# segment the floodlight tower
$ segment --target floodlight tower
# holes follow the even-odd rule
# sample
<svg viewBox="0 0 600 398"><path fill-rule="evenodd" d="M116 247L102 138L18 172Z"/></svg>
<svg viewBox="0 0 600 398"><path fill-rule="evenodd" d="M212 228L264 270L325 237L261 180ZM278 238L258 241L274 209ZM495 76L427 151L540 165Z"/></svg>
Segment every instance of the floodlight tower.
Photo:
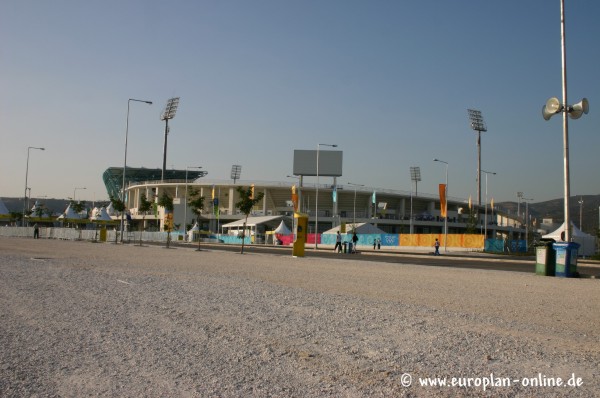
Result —
<svg viewBox="0 0 600 398"><path fill-rule="evenodd" d="M477 185L478 205L480 208L481 202L481 132L486 132L487 128L484 121L480 110L468 109L468 113L471 126L472 130L477 131L478 135L477 136L478 163L477 170Z"/></svg>
<svg viewBox="0 0 600 398"><path fill-rule="evenodd" d="M234 185L239 178L240 180L242 166L240 165L232 165L231 174L230 178L234 180Z"/></svg>
<svg viewBox="0 0 600 398"><path fill-rule="evenodd" d="M571 234L570 218L569 213L570 191L569 147L568 146L568 120L567 115L573 119L577 119L589 112L589 105L588 101L585 97L577 104L569 106L567 100L567 82L566 59L566 40L565 23L564 0L561 0L561 36L562 70L562 88L563 100L562 105L557 97L550 98L542 109L543 119L548 120L555 114L560 112L563 113L563 147L564 193L564 213L565 231L564 242L570 242Z"/></svg>
<svg viewBox="0 0 600 398"><path fill-rule="evenodd" d="M162 114L160 119L165 121L164 149L163 152L163 163L162 170L161 181L164 181L165 172L166 168L167 150L167 137L169 132L168 121L169 120L174 118L178 107L180 97L175 97L168 100L165 109Z"/></svg>
<svg viewBox="0 0 600 398"><path fill-rule="evenodd" d="M422 180L421 179L420 167L416 166L411 166L410 169L411 181L414 182L415 188L415 196L418 196L418 188L417 183ZM413 205L412 184L411 187L411 192L410 215L410 224L409 231L410 229L410 234L413 234L413 228L414 230L413 221Z"/></svg>

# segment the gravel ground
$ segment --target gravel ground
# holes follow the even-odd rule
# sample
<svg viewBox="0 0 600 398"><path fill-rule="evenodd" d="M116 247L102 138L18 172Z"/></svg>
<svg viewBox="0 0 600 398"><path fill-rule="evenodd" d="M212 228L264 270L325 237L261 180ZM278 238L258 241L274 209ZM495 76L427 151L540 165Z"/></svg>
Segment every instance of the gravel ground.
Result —
<svg viewBox="0 0 600 398"><path fill-rule="evenodd" d="M519 273L342 260L338 259L298 258L276 254L239 254L220 251L90 243L0 237L0 397L44 396L99 396L302 397L499 396L547 397L558 396L583 397L600 396L600 284L599 280L551 278ZM420 385L419 378L453 378L472 386L428 387ZM534 383L548 384L559 377L566 381L580 379L580 387L537 387ZM483 386L488 381L513 384L506 387Z"/></svg>

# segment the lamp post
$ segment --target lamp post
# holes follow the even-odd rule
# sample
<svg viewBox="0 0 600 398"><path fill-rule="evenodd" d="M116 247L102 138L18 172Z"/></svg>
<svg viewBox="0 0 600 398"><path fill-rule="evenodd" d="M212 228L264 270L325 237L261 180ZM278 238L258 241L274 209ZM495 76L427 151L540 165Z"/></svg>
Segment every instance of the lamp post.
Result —
<svg viewBox="0 0 600 398"><path fill-rule="evenodd" d="M582 232L583 230L582 224L583 216L583 204L584 202L582 197L580 197L580 199L578 202L580 206L580 221L579 228Z"/></svg>
<svg viewBox="0 0 600 398"><path fill-rule="evenodd" d="M319 248L318 247L318 203L319 183L320 183L319 176L319 155L320 147L322 146L335 147L338 145L334 144L324 144L318 143L317 146L316 166L317 182L316 188L315 209L315 249Z"/></svg>
<svg viewBox="0 0 600 398"><path fill-rule="evenodd" d="M127 161L128 130L130 105L130 101L138 102L142 102L150 105L153 103L150 101L135 99L128 99L127 113L126 124L125 147L124 156L124 162L122 183L122 187L121 200L124 206L125 206L126 173ZM124 220L124 209L121 213L120 232L121 236L120 240L123 244Z"/></svg>
<svg viewBox="0 0 600 398"><path fill-rule="evenodd" d="M200 169L203 167L199 166L186 166L185 182L186 182L185 198L184 209L184 219L183 224L184 230L184 234L188 232L186 230L187 216L187 210L188 204L187 200L188 194L188 170L191 169Z"/></svg>
<svg viewBox="0 0 600 398"><path fill-rule="evenodd" d="M356 228L356 216L355 218L356 212L356 201L357 187L365 187L365 185L361 184L357 184L349 182L348 181L348 185L353 186L354 186L354 193L353 212L353 229L355 232Z"/></svg>
<svg viewBox="0 0 600 398"><path fill-rule="evenodd" d="M569 243L571 239L569 207L570 197L570 180L569 157L568 134L568 116L575 120L589 112L589 106L588 101L585 97L578 103L572 106L568 105L567 96L566 46L566 36L565 23L564 0L560 0L561 18L561 54L562 76L562 94L563 98L562 105L556 97L550 98L542 109L543 119L548 120L555 114L560 112L563 113L563 162L564 184L564 210L565 232L564 241Z"/></svg>
<svg viewBox="0 0 600 398"><path fill-rule="evenodd" d="M523 196L523 192L517 192L518 203L517 212L517 221L520 217L520 203Z"/></svg>
<svg viewBox="0 0 600 398"><path fill-rule="evenodd" d="M445 214L444 221L445 237L444 242L445 252L447 252L447 242L448 228L447 224L448 214L447 210L448 196L448 166L449 166L448 162L435 158L434 161L437 162L444 163L445 165L445 206L444 210Z"/></svg>
<svg viewBox="0 0 600 398"><path fill-rule="evenodd" d="M27 149L27 159L26 170L25 185L24 194L23 213L22 226L25 226L25 217L28 205L27 200L28 178L28 170L30 151L32 149L41 150L45 150L45 148L41 147L35 147L29 146Z"/></svg>
<svg viewBox="0 0 600 398"><path fill-rule="evenodd" d="M84 187L75 187L74 189L73 198L73 202L77 201L76 200L76 190L84 190L88 188Z"/></svg>
<svg viewBox="0 0 600 398"><path fill-rule="evenodd" d="M525 217L526 231L526 252L528 252L528 242L529 222L528 204L529 203L527 202L535 200L532 198L527 198L523 197L522 200L525 201L526 205L526 213Z"/></svg>
<svg viewBox="0 0 600 398"><path fill-rule="evenodd" d="M485 224L484 231L485 229L484 236L484 249L485 247L485 239L487 239L487 227L488 223L487 216L488 193L488 174L496 175L498 173L482 170L480 171L485 174L485 179L486 183L485 192L485 205L484 216Z"/></svg>

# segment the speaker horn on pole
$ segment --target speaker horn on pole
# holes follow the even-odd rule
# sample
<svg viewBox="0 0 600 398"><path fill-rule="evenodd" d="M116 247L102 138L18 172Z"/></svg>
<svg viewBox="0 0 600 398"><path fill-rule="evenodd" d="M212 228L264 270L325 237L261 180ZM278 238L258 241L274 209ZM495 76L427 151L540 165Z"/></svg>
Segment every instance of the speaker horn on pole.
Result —
<svg viewBox="0 0 600 398"><path fill-rule="evenodd" d="M569 111L569 115L572 119L576 119L580 118L583 114L588 114L589 110L589 104L587 99L583 98L580 102L573 105Z"/></svg>
<svg viewBox="0 0 600 398"><path fill-rule="evenodd" d="M562 106L559 100L555 97L551 97L546 103L543 107L542 111L543 117L545 120L549 120L553 115L561 111L562 110Z"/></svg>

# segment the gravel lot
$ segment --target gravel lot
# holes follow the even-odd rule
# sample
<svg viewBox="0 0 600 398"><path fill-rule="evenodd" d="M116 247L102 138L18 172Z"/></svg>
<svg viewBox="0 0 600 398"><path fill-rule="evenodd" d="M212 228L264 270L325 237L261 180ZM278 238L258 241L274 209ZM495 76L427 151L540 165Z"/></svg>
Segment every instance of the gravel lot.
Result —
<svg viewBox="0 0 600 398"><path fill-rule="evenodd" d="M600 281L592 279L561 279L509 272L355 261L340 259L294 258L290 255L247 253L243 255L223 251L108 244L0 237L0 397L60 396L71 397L92 396L309 397L492 396L550 397L555 396L585 397L600 396ZM471 387L421 387L419 378L455 378ZM583 382L579 387L535 387L536 383L548 384L558 377ZM513 385L483 388L485 380Z"/></svg>

